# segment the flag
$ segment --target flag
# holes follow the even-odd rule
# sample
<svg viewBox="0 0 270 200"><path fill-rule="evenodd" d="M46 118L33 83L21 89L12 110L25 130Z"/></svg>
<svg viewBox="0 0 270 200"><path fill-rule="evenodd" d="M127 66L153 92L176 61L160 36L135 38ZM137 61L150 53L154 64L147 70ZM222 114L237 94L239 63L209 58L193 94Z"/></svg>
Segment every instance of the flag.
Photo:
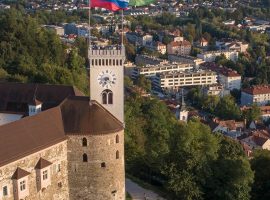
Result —
<svg viewBox="0 0 270 200"><path fill-rule="evenodd" d="M90 7L96 7L103 8L113 11L115 11L127 9L129 1L130 0L90 0Z"/></svg>
<svg viewBox="0 0 270 200"><path fill-rule="evenodd" d="M154 0L130 0L129 2L129 6L143 6L148 5L156 1Z"/></svg>

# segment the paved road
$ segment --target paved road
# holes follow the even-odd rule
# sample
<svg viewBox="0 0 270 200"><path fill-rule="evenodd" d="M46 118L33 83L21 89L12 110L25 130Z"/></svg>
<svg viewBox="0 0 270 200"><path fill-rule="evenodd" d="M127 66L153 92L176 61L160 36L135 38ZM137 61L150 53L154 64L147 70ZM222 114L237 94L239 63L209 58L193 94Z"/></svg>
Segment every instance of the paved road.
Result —
<svg viewBox="0 0 270 200"><path fill-rule="evenodd" d="M145 195L147 200L165 200L165 199L161 197L152 191L147 189L145 189L140 186L136 183L130 180L131 179L126 179L126 190L131 196L133 200L145 200Z"/></svg>

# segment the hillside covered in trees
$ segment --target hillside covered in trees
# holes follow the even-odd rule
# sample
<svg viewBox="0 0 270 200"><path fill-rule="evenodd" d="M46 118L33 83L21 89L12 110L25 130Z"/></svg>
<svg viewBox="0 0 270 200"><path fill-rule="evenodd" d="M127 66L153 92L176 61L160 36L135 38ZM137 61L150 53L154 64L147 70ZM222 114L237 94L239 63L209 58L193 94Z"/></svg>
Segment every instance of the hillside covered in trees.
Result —
<svg viewBox="0 0 270 200"><path fill-rule="evenodd" d="M63 44L57 35L53 32L45 29L38 23L37 19L15 9L11 9L7 11L1 11L0 20L0 77L1 81L29 82L57 84L74 85L83 91L87 93L87 74L85 64L85 59L79 53L77 48L67 46Z"/></svg>

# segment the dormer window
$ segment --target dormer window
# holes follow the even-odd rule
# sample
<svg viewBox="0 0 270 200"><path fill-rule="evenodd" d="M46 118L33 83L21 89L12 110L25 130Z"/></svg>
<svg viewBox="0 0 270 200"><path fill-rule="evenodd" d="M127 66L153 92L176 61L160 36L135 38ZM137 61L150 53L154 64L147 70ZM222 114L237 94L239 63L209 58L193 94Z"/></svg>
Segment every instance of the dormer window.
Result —
<svg viewBox="0 0 270 200"><path fill-rule="evenodd" d="M29 195L28 177L30 173L18 167L12 177L13 181L14 189L14 195L15 199L23 199Z"/></svg>
<svg viewBox="0 0 270 200"><path fill-rule="evenodd" d="M51 183L50 167L52 164L52 163L42 158L40 158L35 168L36 169L37 183L37 187L38 191L43 190L43 189L48 187Z"/></svg>
<svg viewBox="0 0 270 200"><path fill-rule="evenodd" d="M35 97L31 102L29 102L28 106L29 114L28 112L29 116L32 116L39 113L40 111L41 113L42 106L42 102L38 101Z"/></svg>

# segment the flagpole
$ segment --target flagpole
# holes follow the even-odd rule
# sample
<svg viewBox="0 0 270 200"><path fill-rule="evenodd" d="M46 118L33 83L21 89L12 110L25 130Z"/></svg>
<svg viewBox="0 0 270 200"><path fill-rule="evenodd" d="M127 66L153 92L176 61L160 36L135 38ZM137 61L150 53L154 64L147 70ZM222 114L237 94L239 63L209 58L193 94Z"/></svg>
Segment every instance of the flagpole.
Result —
<svg viewBox="0 0 270 200"><path fill-rule="evenodd" d="M124 36L123 23L124 17L123 12L123 8L121 11L121 16L122 20L120 21L122 21L121 28L122 29L121 34L121 44L123 47L124 41Z"/></svg>
<svg viewBox="0 0 270 200"><path fill-rule="evenodd" d="M91 16L91 0L89 0L89 5L88 16L89 14L88 18L89 16L88 20L88 24L89 32L88 37L89 35L88 42L88 46L90 49L91 43L91 18L90 20Z"/></svg>

